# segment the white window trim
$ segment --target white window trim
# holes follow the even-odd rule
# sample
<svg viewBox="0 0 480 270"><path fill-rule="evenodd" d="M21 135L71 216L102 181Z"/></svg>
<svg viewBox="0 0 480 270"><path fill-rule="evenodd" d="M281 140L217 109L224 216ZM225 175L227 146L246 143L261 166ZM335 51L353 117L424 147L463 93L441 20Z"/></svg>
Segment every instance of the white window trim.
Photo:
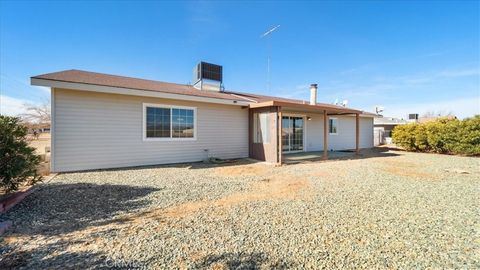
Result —
<svg viewBox="0 0 480 270"><path fill-rule="evenodd" d="M339 122L337 117L329 117L329 121L330 119L335 120L336 120L337 124L336 128L336 132L334 133L330 133L330 122L328 126L329 130L329 135L338 135L339 126Z"/></svg>
<svg viewBox="0 0 480 270"><path fill-rule="evenodd" d="M143 136L143 141L197 141L197 107L179 106L175 105L161 104L147 103L143 103L143 111L142 115L143 119L142 132ZM194 126L194 133L193 138L171 138L173 137L167 138L148 138L146 135L146 113L147 107L163 108L176 109L188 109L193 110ZM174 114L170 113L170 136L172 136L172 123L173 125L172 118Z"/></svg>

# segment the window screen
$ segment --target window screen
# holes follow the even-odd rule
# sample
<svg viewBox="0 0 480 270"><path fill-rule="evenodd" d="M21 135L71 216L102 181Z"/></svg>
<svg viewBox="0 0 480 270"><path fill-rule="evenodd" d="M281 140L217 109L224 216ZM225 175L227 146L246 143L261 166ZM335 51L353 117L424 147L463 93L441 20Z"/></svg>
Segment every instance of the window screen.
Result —
<svg viewBox="0 0 480 270"><path fill-rule="evenodd" d="M269 143L270 141L270 114L268 113L254 113L254 143Z"/></svg>

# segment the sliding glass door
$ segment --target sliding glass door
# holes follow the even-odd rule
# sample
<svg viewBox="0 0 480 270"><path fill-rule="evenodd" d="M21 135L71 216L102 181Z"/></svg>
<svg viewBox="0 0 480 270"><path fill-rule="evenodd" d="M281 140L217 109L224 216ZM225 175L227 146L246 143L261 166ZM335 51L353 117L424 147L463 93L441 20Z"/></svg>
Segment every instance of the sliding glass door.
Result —
<svg viewBox="0 0 480 270"><path fill-rule="evenodd" d="M296 152L304 150L304 120L302 117L284 116L282 118L282 152Z"/></svg>

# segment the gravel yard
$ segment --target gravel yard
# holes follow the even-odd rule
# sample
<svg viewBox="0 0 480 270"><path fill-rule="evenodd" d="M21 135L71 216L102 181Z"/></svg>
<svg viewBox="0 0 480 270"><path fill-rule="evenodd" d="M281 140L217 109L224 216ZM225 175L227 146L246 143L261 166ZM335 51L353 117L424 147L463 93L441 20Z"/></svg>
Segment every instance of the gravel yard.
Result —
<svg viewBox="0 0 480 270"><path fill-rule="evenodd" d="M306 162L278 167L244 161L221 165L191 164L60 174L50 182L40 185L34 193L0 219L14 221L14 227L0 239L1 269L10 267L27 269L48 268L143 268L147 269L170 268L192 269L201 268L227 269L252 268L480 268L480 159L474 158L393 151L383 152L372 151L357 159Z"/></svg>

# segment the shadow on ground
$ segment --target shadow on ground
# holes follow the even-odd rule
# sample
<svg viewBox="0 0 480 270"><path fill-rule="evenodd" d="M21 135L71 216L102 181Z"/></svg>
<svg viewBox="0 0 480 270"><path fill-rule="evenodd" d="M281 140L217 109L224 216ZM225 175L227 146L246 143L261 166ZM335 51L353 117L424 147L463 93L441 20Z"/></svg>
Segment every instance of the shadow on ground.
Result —
<svg viewBox="0 0 480 270"><path fill-rule="evenodd" d="M0 217L3 220L12 220L14 224L13 228L0 241L0 269L13 269L21 267L31 268L30 263L42 268L62 268L83 269L108 267L108 261L103 254L96 252L88 252L81 250L67 250L71 245L77 243L89 245L89 240L67 240L61 236L65 234L79 232L89 227L121 222L121 219L114 218L121 213L133 212L146 206L149 202L144 197L160 189L145 187L140 187L124 185L101 185L86 183L67 184L55 183L40 186L21 203ZM58 241L28 249L25 242L34 242L36 237L57 237ZM101 233L109 233L107 230Z"/></svg>
<svg viewBox="0 0 480 270"><path fill-rule="evenodd" d="M324 161L348 160L365 159L371 158L392 157L399 156L402 154L390 152L391 149L385 148L372 148L370 149L362 149L358 154L353 151L348 150L342 151L328 151L328 160L324 160L322 151L306 152L287 154L283 154L283 163L288 165Z"/></svg>
<svg viewBox="0 0 480 270"><path fill-rule="evenodd" d="M294 266L289 263L284 261L272 262L270 256L264 253L225 253L218 255L210 255L205 257L192 268L197 269L261 269L265 268L270 269L288 269Z"/></svg>
<svg viewBox="0 0 480 270"><path fill-rule="evenodd" d="M173 168L196 169L204 169L225 167L257 164L263 162L249 158L242 158L240 159L222 160L217 163L213 162L197 162L155 165L141 166L128 167L108 169L88 170L82 172L119 171L117 172L126 171L131 171L158 168ZM328 151L329 158L327 159L331 161L338 160L347 160L362 159L384 157L392 157L399 156L402 154L390 152L393 151L402 151L396 148L378 147L368 149L361 149L359 155L352 151L347 150L343 151ZM303 152L291 154L283 154L284 159L283 160L284 164L294 164L323 161L323 151L311 151L309 152ZM292 157L294 158L288 158L288 156Z"/></svg>
<svg viewBox="0 0 480 270"><path fill-rule="evenodd" d="M242 158L238 159L222 160L217 163L209 162L194 162L186 163L164 164L154 165L138 166L117 168L107 169L103 169L87 170L75 172L63 173L63 174L87 172L100 172L104 171L106 172L113 171L117 172L141 170L159 168L173 168L196 169L203 169L232 166L247 165L255 164L263 162L248 158Z"/></svg>
<svg viewBox="0 0 480 270"><path fill-rule="evenodd" d="M126 185L111 185L109 184L101 185L86 183L66 184L58 183L41 186L36 190L21 203L1 217L1 219L11 219L14 223L14 233L29 234L56 235L60 233L67 233L83 229L89 226L103 225L107 223L118 214L130 212L148 205L148 201L141 199L151 193L159 190L158 188L130 186Z"/></svg>
<svg viewBox="0 0 480 270"><path fill-rule="evenodd" d="M109 262L104 255L96 252L67 252L57 255L52 255L62 246L55 244L49 244L36 249L32 251L28 251L18 250L14 247L8 245L4 247L0 248L1 254L0 265L0 269L82 269L107 269L108 264ZM34 266L29 265L33 262Z"/></svg>

